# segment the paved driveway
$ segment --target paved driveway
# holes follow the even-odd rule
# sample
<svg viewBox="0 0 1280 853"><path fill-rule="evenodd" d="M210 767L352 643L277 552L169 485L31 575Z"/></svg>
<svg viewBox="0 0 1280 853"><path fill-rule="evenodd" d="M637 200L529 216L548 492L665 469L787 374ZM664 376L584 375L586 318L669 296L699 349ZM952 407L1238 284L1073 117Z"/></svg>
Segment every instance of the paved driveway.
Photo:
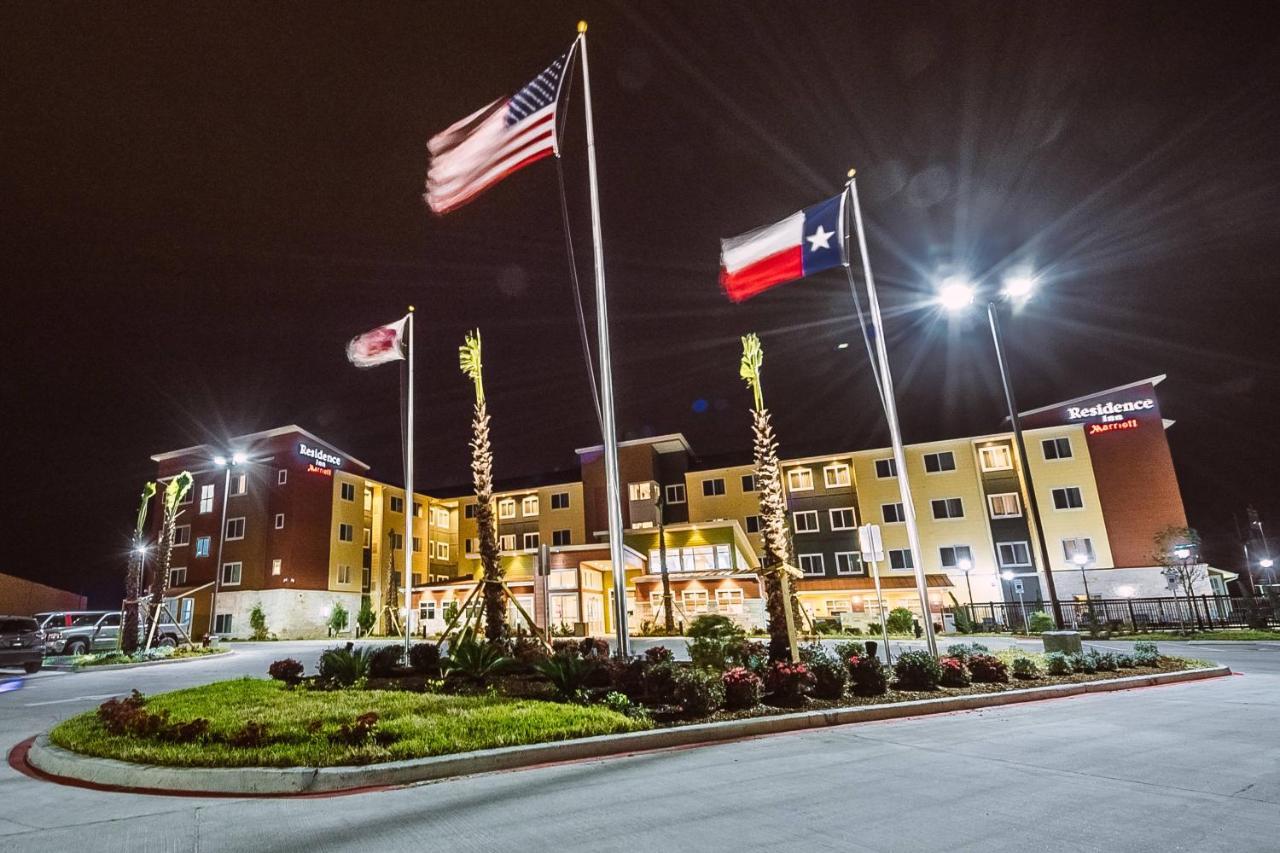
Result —
<svg viewBox="0 0 1280 853"><path fill-rule="evenodd" d="M0 768L0 850L23 851L265 850L656 851L1038 851L1277 851L1280 842L1280 648L1223 646L1190 646L1192 655L1226 661L1245 674L1218 680L923 718L864 724L687 749L502 773L349 796L298 800L182 798L124 795L51 785ZM287 654L312 663L325 643L238 645L235 658L112 673L42 674L22 690L0 695L0 740L7 746L133 685L148 693L236 674L261 674L269 661Z"/></svg>

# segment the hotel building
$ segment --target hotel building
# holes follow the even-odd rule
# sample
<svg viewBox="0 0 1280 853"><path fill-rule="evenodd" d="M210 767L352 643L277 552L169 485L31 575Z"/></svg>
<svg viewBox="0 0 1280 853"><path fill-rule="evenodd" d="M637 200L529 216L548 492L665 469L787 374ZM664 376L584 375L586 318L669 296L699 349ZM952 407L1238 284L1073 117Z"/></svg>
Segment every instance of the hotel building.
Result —
<svg viewBox="0 0 1280 853"><path fill-rule="evenodd" d="M895 465L888 449L851 450L781 462L801 602L808 617L864 626L877 615L873 570L879 574L885 608L904 607L921 614L914 573L917 560L924 570L932 619L954 602L1035 601L1044 597L1044 573L1052 569L1060 599L1084 598L1084 584L1074 555L1086 555L1089 593L1098 598L1170 595L1152 553L1158 530L1187 523L1155 390L1161 376L1023 413L1024 435L1051 561L1041 559L1013 437L1009 431L906 446L922 553L908 547ZM160 479L191 470L196 482L179 521L171 580L175 612L199 635L247 636L250 609L260 604L272 632L282 636L321 636L333 607L341 603L353 619L367 595L385 632L394 617L388 591L400 588L405 564L404 512L414 514L408 551L414 576L414 629L435 633L467 598L480 572L474 498L417 494L408 508L403 489L371 477L368 465L298 426L289 426L232 439L227 448L195 447L155 455ZM702 613L726 613L749 628L766 624L759 578L760 518L752 466L702 464L682 434L671 434L619 443L629 623L636 631L662 623L661 538L678 622ZM594 635L609 632L616 593L608 546L602 448L579 448L579 478L498 491L494 499L506 583L518 604L538 622ZM880 524L886 559L872 567L860 557L857 526ZM1224 573L1210 568L1203 592L1223 592ZM221 468L211 459L234 451L245 463Z"/></svg>

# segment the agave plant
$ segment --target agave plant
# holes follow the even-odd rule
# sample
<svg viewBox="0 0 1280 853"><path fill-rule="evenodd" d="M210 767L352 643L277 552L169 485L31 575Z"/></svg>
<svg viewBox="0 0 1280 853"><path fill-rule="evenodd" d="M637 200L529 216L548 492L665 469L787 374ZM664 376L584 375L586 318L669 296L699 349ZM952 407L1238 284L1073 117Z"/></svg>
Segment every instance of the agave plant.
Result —
<svg viewBox="0 0 1280 853"><path fill-rule="evenodd" d="M319 659L317 672L322 681L338 686L349 687L359 680L368 676L372 660L377 651L374 647L359 647L350 645L330 648L323 651Z"/></svg>
<svg viewBox="0 0 1280 853"><path fill-rule="evenodd" d="M474 383L475 397L472 426L473 435L470 444L472 455L471 465L476 503L477 538L482 567L483 589L483 607L486 637L492 644L504 640L506 633L506 610L501 582L503 573L500 561L496 526L492 502L493 482L493 460L489 432L489 419L483 385L481 337L478 329L466 335L464 344L459 350L460 370Z"/></svg>
<svg viewBox="0 0 1280 853"><path fill-rule="evenodd" d="M798 605L782 577L790 563L790 547L787 532L785 499L783 493L777 442L771 423L771 414L764 404L761 381L763 351L758 336L752 333L741 338L743 351L740 363L740 375L753 393L752 417L754 473L760 506L763 580L770 638L770 657L776 660L789 658L792 643L787 624L787 606L792 607L792 622L799 622Z"/></svg>
<svg viewBox="0 0 1280 853"><path fill-rule="evenodd" d="M193 476L184 470L166 485L163 497L163 520L159 548L159 556L151 601L147 648L150 648L152 630L160 617L160 610L169 587L172 552L177 519L181 512L178 508L193 483Z"/></svg>
<svg viewBox="0 0 1280 853"><path fill-rule="evenodd" d="M557 654L533 664L534 669L550 681L559 696L565 699L573 699L597 664L574 654Z"/></svg>
<svg viewBox="0 0 1280 853"><path fill-rule="evenodd" d="M478 641L472 631L468 630L459 635L450 645L449 657L441 663L441 669L448 676L464 680L476 686L483 687L491 680L504 673L513 666L514 661L505 655L502 647L498 644Z"/></svg>
<svg viewBox="0 0 1280 853"><path fill-rule="evenodd" d="M132 654L137 651L139 628L139 597L141 593L143 581L144 555L143 538L147 515L150 503L156 493L156 482L147 482L142 491L141 497L125 581L125 602L121 633L121 648L127 654Z"/></svg>

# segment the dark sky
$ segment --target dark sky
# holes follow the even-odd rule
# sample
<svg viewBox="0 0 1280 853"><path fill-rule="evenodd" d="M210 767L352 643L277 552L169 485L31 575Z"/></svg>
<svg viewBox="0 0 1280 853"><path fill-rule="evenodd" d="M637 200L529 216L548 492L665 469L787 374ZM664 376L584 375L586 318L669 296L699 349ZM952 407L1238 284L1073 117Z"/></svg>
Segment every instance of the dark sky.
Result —
<svg viewBox="0 0 1280 853"><path fill-rule="evenodd" d="M680 430L706 455L747 448L749 395L737 377L738 336L758 330L766 347L765 387L786 455L885 443L844 279L838 271L731 306L717 290L718 239L773 221L838 191L848 166L857 166L909 442L995 430L1003 413L988 335L976 322L949 325L926 301L938 276L952 270L992 283L1012 264L1033 263L1044 283L1037 301L1006 325L1020 401L1027 408L1165 372L1161 400L1191 520L1229 564L1233 516L1251 502L1280 531L1278 281L1280 202L1280 42L1264 4L1074 3L167 3L8 3L0 7L0 251L4 298L2 570L89 591L103 604L118 590L130 517L152 453L296 421L374 465L375 476L398 477L397 370L355 371L342 356L349 336L419 306L419 483L452 486L466 481L470 388L455 366L463 330L481 326L500 479L573 466L573 447L597 442L569 282L552 164L536 164L445 219L428 216L420 200L428 136L529 79L571 43L577 18L588 17L621 437ZM580 84L566 130L565 165L584 285L591 294Z"/></svg>

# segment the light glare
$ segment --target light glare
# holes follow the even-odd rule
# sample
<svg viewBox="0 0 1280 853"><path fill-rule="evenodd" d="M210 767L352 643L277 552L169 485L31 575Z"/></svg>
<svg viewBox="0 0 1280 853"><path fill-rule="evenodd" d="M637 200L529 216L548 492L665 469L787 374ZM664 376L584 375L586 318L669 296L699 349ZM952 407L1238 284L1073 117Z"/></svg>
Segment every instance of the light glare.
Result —
<svg viewBox="0 0 1280 853"><path fill-rule="evenodd" d="M953 276L944 280L938 292L938 302L946 310L950 312L958 312L970 306L974 299L974 287L969 281L961 277Z"/></svg>
<svg viewBox="0 0 1280 853"><path fill-rule="evenodd" d="M214 464L220 467L225 467L227 463L226 457L219 455L213 458Z"/></svg>
<svg viewBox="0 0 1280 853"><path fill-rule="evenodd" d="M237 465L240 465L245 463L247 459L246 454L239 452L235 452L232 457L232 462Z"/></svg>
<svg viewBox="0 0 1280 853"><path fill-rule="evenodd" d="M1033 277L1026 275L1015 275L1004 280L1003 293L1007 298L1018 300L1024 300L1030 297L1035 288L1035 281Z"/></svg>

